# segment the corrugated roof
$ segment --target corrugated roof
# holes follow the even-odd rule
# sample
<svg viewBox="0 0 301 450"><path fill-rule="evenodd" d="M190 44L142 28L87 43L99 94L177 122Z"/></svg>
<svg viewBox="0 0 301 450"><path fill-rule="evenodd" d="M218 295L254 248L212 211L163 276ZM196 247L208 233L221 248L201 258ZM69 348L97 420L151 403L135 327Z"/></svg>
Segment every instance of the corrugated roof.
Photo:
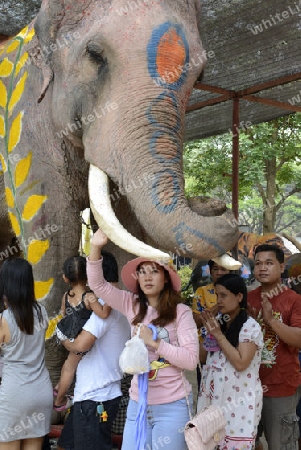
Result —
<svg viewBox="0 0 301 450"><path fill-rule="evenodd" d="M201 34L204 46L209 56L202 80L203 84L232 91L229 95L242 95L241 91L265 83L272 82L276 83L295 74L300 80L259 91L255 96L293 104L301 109L301 1L263 0L203 0L202 5L202 29ZM225 132L232 127L232 100L208 106L186 113L186 140L204 137ZM272 119L294 111L292 106L291 111L273 106L252 101L240 100L240 123L242 127L246 124L253 124ZM189 101L189 108L193 108L197 104L213 99L220 95L195 88Z"/></svg>

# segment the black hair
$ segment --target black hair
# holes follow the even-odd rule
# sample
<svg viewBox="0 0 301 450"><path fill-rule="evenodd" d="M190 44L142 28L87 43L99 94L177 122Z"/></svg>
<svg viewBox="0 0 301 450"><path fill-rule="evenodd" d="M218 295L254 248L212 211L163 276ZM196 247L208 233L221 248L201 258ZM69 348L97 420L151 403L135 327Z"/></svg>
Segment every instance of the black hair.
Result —
<svg viewBox="0 0 301 450"><path fill-rule="evenodd" d="M0 272L0 309L2 312L6 305L11 311L20 330L26 334L32 335L34 331L34 309L37 313L39 322L41 323L43 319L40 305L38 303L35 298L33 273L31 264L27 261L19 257L17 258L8 258L4 263Z"/></svg>
<svg viewBox="0 0 301 450"><path fill-rule="evenodd" d="M119 280L118 269L118 265L116 260L113 254L109 252L105 251L102 250L103 262L103 272L105 280L109 282L116 282L116 284Z"/></svg>
<svg viewBox="0 0 301 450"><path fill-rule="evenodd" d="M215 263L214 261L210 259L208 262L209 269L210 273L211 274L213 267Z"/></svg>
<svg viewBox="0 0 301 450"><path fill-rule="evenodd" d="M280 247L276 245L267 244L263 244L257 246L254 253L254 258L256 255L257 254L263 252L274 252L277 260L280 264L283 264L284 262L284 252Z"/></svg>
<svg viewBox="0 0 301 450"><path fill-rule="evenodd" d="M63 272L65 276L70 282L70 283L83 282L87 282L86 265L86 260L87 259L82 256L74 256L69 258L64 262L63 267Z"/></svg>
<svg viewBox="0 0 301 450"><path fill-rule="evenodd" d="M292 290L296 292L296 293L301 295L301 286L299 281L296 285L295 283L290 283L289 286Z"/></svg>
<svg viewBox="0 0 301 450"><path fill-rule="evenodd" d="M243 295L242 299L240 303L240 309L239 313L227 329L226 324L226 318L222 320L221 329L223 333L226 337L229 342L235 347L237 347L239 343L239 334L241 329L243 325L248 319L247 308L247 290L246 285L244 281L239 275L235 274L225 274L216 281L215 286L220 285L224 287L228 290L235 295L240 293Z"/></svg>

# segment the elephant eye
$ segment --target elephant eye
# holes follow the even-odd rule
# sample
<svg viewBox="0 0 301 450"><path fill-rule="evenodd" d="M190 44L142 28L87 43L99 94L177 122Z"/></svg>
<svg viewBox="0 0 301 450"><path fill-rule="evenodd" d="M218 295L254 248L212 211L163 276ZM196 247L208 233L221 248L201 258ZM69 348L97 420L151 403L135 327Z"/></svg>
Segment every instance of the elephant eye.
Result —
<svg viewBox="0 0 301 450"><path fill-rule="evenodd" d="M96 46L91 43L89 43L86 50L89 57L92 61L99 65L105 63L105 60L103 56L103 51Z"/></svg>

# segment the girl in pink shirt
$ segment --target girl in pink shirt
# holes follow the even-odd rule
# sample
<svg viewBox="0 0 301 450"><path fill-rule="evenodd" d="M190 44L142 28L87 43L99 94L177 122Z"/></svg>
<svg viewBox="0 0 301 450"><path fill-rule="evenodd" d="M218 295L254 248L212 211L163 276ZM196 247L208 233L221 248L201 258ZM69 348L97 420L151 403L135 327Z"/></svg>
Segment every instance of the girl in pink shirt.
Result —
<svg viewBox="0 0 301 450"><path fill-rule="evenodd" d="M137 258L127 263L122 269L121 276L124 284L131 292L116 289L104 279L102 269L101 249L107 243L108 239L102 231L98 230L92 238L91 252L87 264L88 281L92 290L110 306L127 316L134 335L141 324L140 335L148 349L150 365L147 404L147 432L145 450L153 450L166 446L173 450L187 450L183 430L186 423L189 419L189 414L186 396L192 405L191 386L184 376L183 369L194 370L197 365L199 348L197 330L190 308L183 304L179 293L181 285L180 277L171 266L158 261L150 261L145 258ZM138 376L134 375L130 390L130 398L123 438L123 450L132 450L136 448L135 434L136 430L135 424L137 413L138 399ZM157 330L157 340L153 339L152 331L148 328L147 324L153 324Z"/></svg>

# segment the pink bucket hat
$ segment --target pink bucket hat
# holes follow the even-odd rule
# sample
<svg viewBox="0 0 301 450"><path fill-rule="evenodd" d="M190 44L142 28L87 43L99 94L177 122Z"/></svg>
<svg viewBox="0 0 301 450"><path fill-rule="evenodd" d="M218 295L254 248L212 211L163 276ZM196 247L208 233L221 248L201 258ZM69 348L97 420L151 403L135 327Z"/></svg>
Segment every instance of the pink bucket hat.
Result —
<svg viewBox="0 0 301 450"><path fill-rule="evenodd" d="M152 261L148 258L139 257L130 261L123 266L121 273L121 277L124 284L131 292L137 294L138 292L137 274L136 272L139 265L148 261L150 264L155 263L163 267L169 274L173 290L180 293L181 287L181 281L180 277L171 263L169 264L163 262L158 260Z"/></svg>

